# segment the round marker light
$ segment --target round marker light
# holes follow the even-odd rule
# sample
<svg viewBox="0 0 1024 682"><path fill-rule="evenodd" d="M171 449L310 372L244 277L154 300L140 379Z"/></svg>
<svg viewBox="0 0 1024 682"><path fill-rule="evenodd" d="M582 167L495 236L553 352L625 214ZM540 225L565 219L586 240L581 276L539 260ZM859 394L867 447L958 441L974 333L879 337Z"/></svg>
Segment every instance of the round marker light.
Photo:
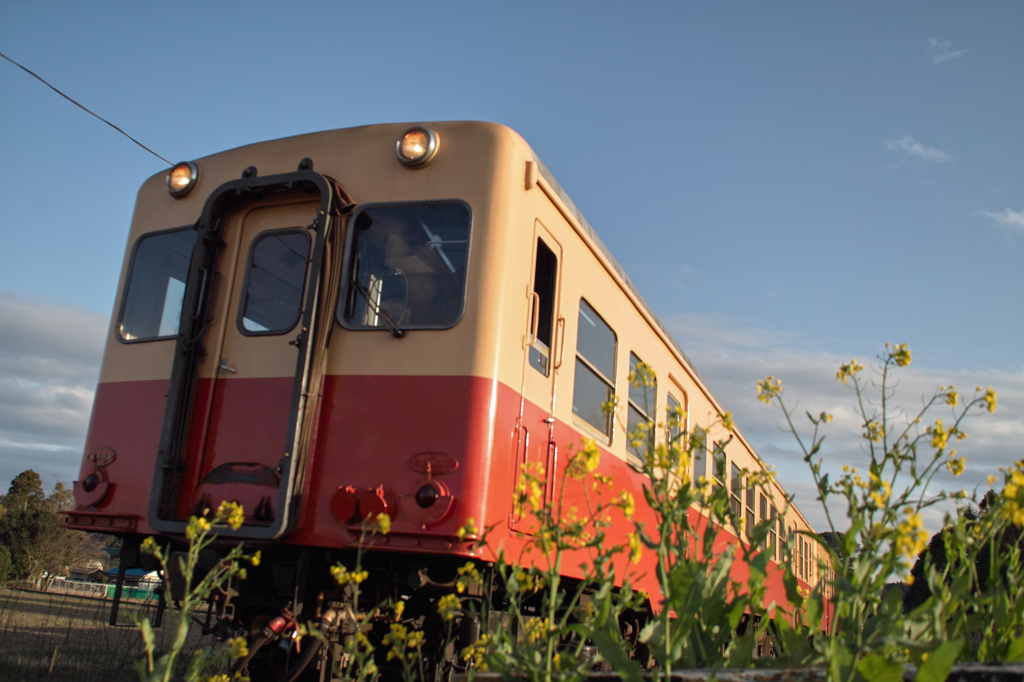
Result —
<svg viewBox="0 0 1024 682"><path fill-rule="evenodd" d="M98 486L101 481L100 477L97 473L93 472L82 482L82 487L87 493L91 493Z"/></svg>
<svg viewBox="0 0 1024 682"><path fill-rule="evenodd" d="M194 163L186 161L176 164L169 172L166 180L168 192L175 197L181 197L188 193L195 185L198 178L198 167Z"/></svg>
<svg viewBox="0 0 1024 682"><path fill-rule="evenodd" d="M417 505L421 508L429 508L436 503L440 493L436 487L428 483L420 488L417 492L415 497Z"/></svg>
<svg viewBox="0 0 1024 682"><path fill-rule="evenodd" d="M401 163L411 167L426 164L435 154L438 147L438 137L431 129L420 127L414 127L405 132L396 144L396 155Z"/></svg>

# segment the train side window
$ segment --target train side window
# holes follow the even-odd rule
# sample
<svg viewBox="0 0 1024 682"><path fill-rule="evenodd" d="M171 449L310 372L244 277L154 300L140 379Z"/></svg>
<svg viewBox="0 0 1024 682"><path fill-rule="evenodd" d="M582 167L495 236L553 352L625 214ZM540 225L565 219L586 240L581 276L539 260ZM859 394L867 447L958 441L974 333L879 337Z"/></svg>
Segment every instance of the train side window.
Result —
<svg viewBox="0 0 1024 682"><path fill-rule="evenodd" d="M706 482L707 442L707 433L701 426L695 426L693 432L693 441L691 444L693 468L693 487L696 489L701 488L703 478Z"/></svg>
<svg viewBox="0 0 1024 682"><path fill-rule="evenodd" d="M686 447L681 437L685 431L685 418L682 405L670 392L667 396L666 417L666 446L670 446L674 443L677 447L682 448Z"/></svg>
<svg viewBox="0 0 1024 682"><path fill-rule="evenodd" d="M778 523L777 510L774 505L770 505L769 514L770 521L769 542L769 553L773 559L777 556L776 552L777 548L777 533Z"/></svg>
<svg viewBox="0 0 1024 682"><path fill-rule="evenodd" d="M742 497L743 495L743 479L740 468L734 461L731 465L730 507L733 514L737 519L742 519L743 513Z"/></svg>
<svg viewBox="0 0 1024 682"><path fill-rule="evenodd" d="M581 297L579 312L573 400L573 414L611 438L613 421L611 413L604 410L603 406L611 401L614 395L615 377L615 358L617 342L616 334L589 304Z"/></svg>
<svg viewBox="0 0 1024 682"><path fill-rule="evenodd" d="M715 441L713 447L713 463L712 472L715 490L725 485L725 481L727 468L727 459L723 444L719 441Z"/></svg>
<svg viewBox="0 0 1024 682"><path fill-rule="evenodd" d="M550 358L554 320L553 315L556 289L557 257L542 239L538 239L533 292L536 296L533 305L538 305L536 337L529 349L529 364L547 377L550 372Z"/></svg>
<svg viewBox="0 0 1024 682"><path fill-rule="evenodd" d="M748 478L748 484L746 490L745 503L745 507L747 535L748 540L752 539L754 528L757 522L755 509L756 497L756 490L752 482Z"/></svg>
<svg viewBox="0 0 1024 682"><path fill-rule="evenodd" d="M238 322L240 330L246 335L259 335L282 334L292 329L298 321L302 307L302 300L310 248L310 238L302 228L285 230L274 230L261 233L253 241L250 252Z"/></svg>
<svg viewBox="0 0 1024 682"><path fill-rule="evenodd" d="M118 322L119 337L124 341L133 342L172 338L177 336L188 271L197 233L192 227L146 234L139 238L134 248Z"/></svg>
<svg viewBox="0 0 1024 682"><path fill-rule="evenodd" d="M465 302L471 226L471 212L468 205L460 201L451 200L426 203L384 204L363 206L350 223L345 259L344 288L339 303L338 319L344 327L351 329L375 329L391 331L418 329L445 329L454 326L461 319Z"/></svg>
<svg viewBox="0 0 1024 682"><path fill-rule="evenodd" d="M629 452L642 460L645 456L648 448L654 448L654 419L652 415L656 415L656 396L657 392L656 379L652 374L648 374L639 387L634 381L638 367L642 362L636 354L630 352L630 382L628 394L627 428L628 448ZM644 424L648 425L642 432L640 428Z"/></svg>
<svg viewBox="0 0 1024 682"><path fill-rule="evenodd" d="M759 517L762 522L768 519L768 502L766 497L762 492L759 496L760 503L759 508Z"/></svg>

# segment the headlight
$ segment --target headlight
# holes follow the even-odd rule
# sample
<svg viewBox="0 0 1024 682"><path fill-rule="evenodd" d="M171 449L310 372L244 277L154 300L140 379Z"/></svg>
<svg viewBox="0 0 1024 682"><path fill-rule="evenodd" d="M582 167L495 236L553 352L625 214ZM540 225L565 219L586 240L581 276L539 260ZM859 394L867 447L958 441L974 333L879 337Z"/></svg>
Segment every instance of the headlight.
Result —
<svg viewBox="0 0 1024 682"><path fill-rule="evenodd" d="M196 184L198 177L198 167L192 162L185 161L177 164L168 173L166 182L168 191L173 197L181 197L188 193Z"/></svg>
<svg viewBox="0 0 1024 682"><path fill-rule="evenodd" d="M420 127L415 127L406 131L396 143L396 155L401 163L410 167L426 164L435 154L438 147L438 137L431 129Z"/></svg>

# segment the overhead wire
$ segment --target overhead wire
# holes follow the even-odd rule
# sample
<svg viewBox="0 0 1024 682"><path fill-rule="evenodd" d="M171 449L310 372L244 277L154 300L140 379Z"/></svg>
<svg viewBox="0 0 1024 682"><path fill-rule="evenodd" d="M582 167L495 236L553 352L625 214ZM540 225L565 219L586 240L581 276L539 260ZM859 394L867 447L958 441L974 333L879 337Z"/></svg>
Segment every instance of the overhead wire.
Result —
<svg viewBox="0 0 1024 682"><path fill-rule="evenodd" d="M163 161L170 166L174 164L163 157L134 138L119 127L90 110L69 96L59 90L37 74L0 52L1 57L23 70L72 103L88 113L116 130L140 147Z"/></svg>

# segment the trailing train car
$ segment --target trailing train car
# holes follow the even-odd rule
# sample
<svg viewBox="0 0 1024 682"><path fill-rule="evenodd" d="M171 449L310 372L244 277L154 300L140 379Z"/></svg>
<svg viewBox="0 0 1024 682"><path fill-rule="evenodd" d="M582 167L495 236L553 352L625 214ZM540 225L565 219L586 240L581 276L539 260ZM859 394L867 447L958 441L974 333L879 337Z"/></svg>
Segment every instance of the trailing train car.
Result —
<svg viewBox="0 0 1024 682"><path fill-rule="evenodd" d="M321 132L246 146L175 166L145 181L138 195L68 527L123 537L123 569L147 560L137 550L146 536L180 544L190 517L229 499L244 506L242 527L219 534L227 542L262 548L264 561L239 587L232 605L235 624L250 629L286 608L300 620L310 619L331 583L329 566L351 558L364 520L385 512L392 518L391 533L373 538L367 594L406 597L412 616L449 589L458 565L487 556L458 530L472 518L479 528L496 526L492 540L514 543L525 522L514 513L513 492L522 465L535 462L549 472L548 500L564 472L569 446L591 438L602 448L601 472L642 501L642 478L625 434L638 423L665 421L666 410L681 406L693 426L712 426L725 412L563 190L523 139L507 127L477 121L391 124ZM784 493L747 491L737 472L765 466L738 431L720 455L693 452L693 475L722 480L750 522L775 518L770 552L779 561L784 536L811 528L793 507L782 517ZM627 375L641 361L656 370L657 386L631 390ZM799 576L813 584L813 547L799 541ZM654 571L648 569L637 586L657 595ZM786 601L780 579L771 580L769 598ZM467 638L482 624L463 623ZM713 427L708 442L727 439ZM601 408L617 397L614 415Z"/></svg>

